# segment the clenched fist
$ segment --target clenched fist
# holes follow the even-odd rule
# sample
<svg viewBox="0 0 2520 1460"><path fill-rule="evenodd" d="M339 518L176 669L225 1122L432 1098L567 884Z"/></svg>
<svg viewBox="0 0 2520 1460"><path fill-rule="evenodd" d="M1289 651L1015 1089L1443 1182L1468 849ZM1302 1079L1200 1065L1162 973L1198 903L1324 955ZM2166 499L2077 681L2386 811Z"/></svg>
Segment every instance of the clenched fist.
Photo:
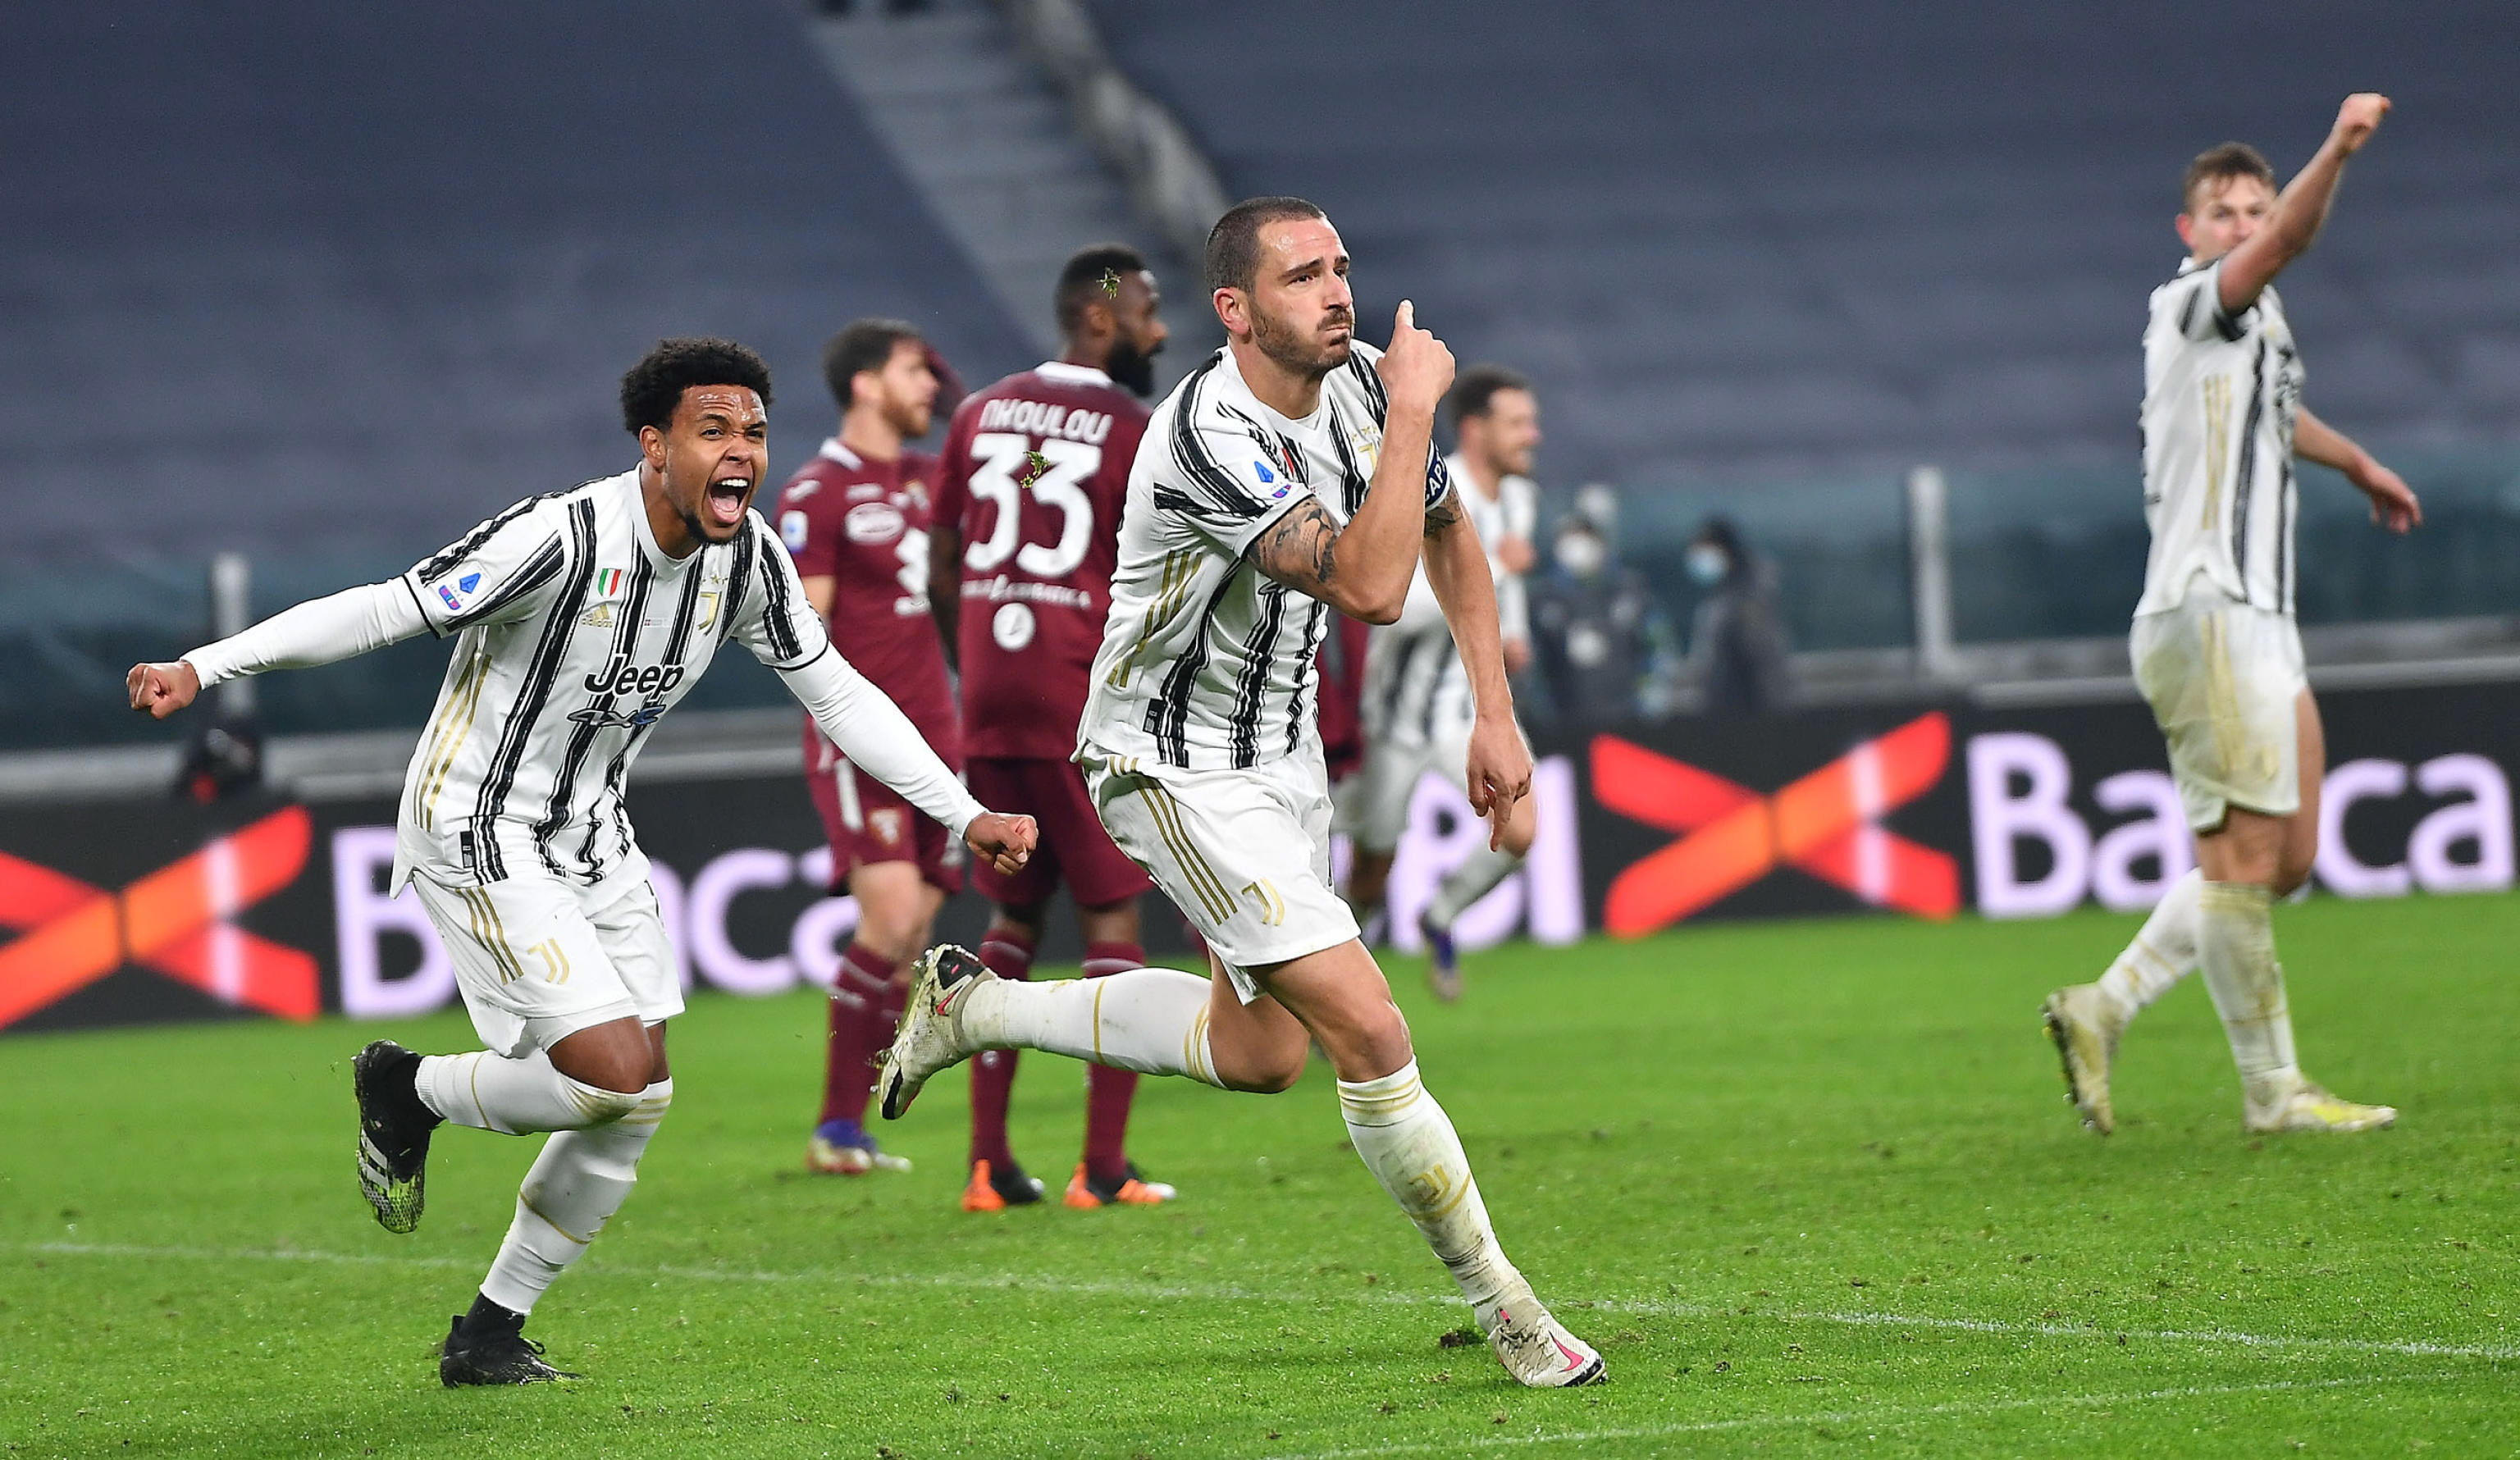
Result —
<svg viewBox="0 0 2520 1460"><path fill-rule="evenodd" d="M2364 144L2393 105L2387 97L2376 93L2358 93L2348 97L2341 107L2332 133L2333 139L2349 156Z"/></svg>
<svg viewBox="0 0 2520 1460"><path fill-rule="evenodd" d="M196 699L201 689L198 674L188 661L144 663L133 666L126 678L130 708L162 720L187 707Z"/></svg>
<svg viewBox="0 0 2520 1460"><path fill-rule="evenodd" d="M1455 361L1447 346L1431 333L1414 326L1414 303L1404 299L1397 308L1391 342L1375 366L1393 407L1433 413L1454 381Z"/></svg>
<svg viewBox="0 0 2520 1460"><path fill-rule="evenodd" d="M1000 875L1012 875L1025 865L1037 842L1037 824L1031 817L984 812L969 822L964 835L965 841L973 853L991 864Z"/></svg>

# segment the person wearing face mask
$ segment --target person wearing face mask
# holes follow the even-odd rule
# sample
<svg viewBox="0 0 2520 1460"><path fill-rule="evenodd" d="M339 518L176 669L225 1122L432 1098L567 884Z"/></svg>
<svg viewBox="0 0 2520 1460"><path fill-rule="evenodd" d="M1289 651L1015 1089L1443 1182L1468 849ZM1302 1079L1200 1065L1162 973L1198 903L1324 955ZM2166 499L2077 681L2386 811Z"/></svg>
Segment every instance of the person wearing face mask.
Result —
<svg viewBox="0 0 2520 1460"><path fill-rule="evenodd" d="M1579 512L1564 519L1552 545L1552 569L1537 587L1531 611L1537 658L1559 721L1578 724L1633 719L1642 713L1641 690L1653 660L1652 645L1659 624L1653 597L1639 575L1612 559L1605 535L1592 517Z"/></svg>
<svg viewBox="0 0 2520 1460"><path fill-rule="evenodd" d="M1684 558L1691 582L1703 593L1692 626L1689 670L1702 690L1704 713L1713 717L1766 713L1782 707L1789 698L1788 646L1773 566L1750 552L1732 523L1721 515L1708 518L1692 538Z"/></svg>

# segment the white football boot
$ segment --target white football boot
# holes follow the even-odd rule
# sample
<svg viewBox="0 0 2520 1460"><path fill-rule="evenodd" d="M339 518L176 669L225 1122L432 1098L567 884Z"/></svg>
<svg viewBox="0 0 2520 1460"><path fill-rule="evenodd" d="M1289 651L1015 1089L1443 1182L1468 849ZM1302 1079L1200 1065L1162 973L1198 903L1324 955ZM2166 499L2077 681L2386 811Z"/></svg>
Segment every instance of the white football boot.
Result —
<svg viewBox="0 0 2520 1460"><path fill-rule="evenodd" d="M2244 1101L2244 1126L2250 1133L2320 1132L2349 1133L2384 1128L2393 1125L2399 1113L2392 1107L2344 1101L2314 1083L2302 1082L2286 1091L2269 1091L2264 1099L2253 1096Z"/></svg>
<svg viewBox="0 0 2520 1460"><path fill-rule="evenodd" d="M883 1119L896 1120L905 1112L928 1078L977 1052L962 1044L959 1028L961 1008L971 989L1000 978L969 951L955 945L941 945L924 952L915 965L915 980L893 1043L883 1057L876 1091Z"/></svg>
<svg viewBox="0 0 2520 1460"><path fill-rule="evenodd" d="M2094 983L2063 987L2047 997L2042 1012L2044 1025L2060 1057L2070 1099L2088 1128L2105 1136L2115 1128L2109 1082L2116 1044L2125 1024L2112 1000Z"/></svg>
<svg viewBox="0 0 2520 1460"><path fill-rule="evenodd" d="M1522 1386L1537 1388L1570 1387L1603 1382L1606 1370L1601 1355L1555 1321L1525 1285L1518 1282L1498 1308L1488 1334L1490 1345L1506 1370Z"/></svg>

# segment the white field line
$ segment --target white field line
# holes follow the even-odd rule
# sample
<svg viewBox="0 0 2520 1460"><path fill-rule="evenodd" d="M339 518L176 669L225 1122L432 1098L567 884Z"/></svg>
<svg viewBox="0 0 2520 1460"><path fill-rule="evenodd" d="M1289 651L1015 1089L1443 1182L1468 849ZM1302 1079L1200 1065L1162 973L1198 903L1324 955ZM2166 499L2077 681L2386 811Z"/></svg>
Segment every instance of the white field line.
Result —
<svg viewBox="0 0 2520 1460"><path fill-rule="evenodd" d="M2259 1334L2222 1329L2142 1329L1958 1318L1866 1310L1774 1309L1645 1300L1569 1300L1561 1310L1693 1318L1753 1317L1772 1321L1966 1332L2010 1337L2141 1340L2161 1343L2496 1360L2520 1360L2520 1346ZM1154 1302L1338 1302L1459 1308L1462 1301L1451 1295L1340 1292L1307 1288L1268 1292L1228 1284L1172 1284L1124 1280L1089 1281L1014 1273L920 1275L615 1264L597 1257L579 1269L588 1276L656 1280L1023 1292ZM246 1262L263 1261L471 1269L482 1265L475 1260L416 1255L351 1254L287 1249L225 1249L171 1246L48 1242L0 1244L0 1249L46 1256Z"/></svg>
<svg viewBox="0 0 2520 1460"><path fill-rule="evenodd" d="M2067 1394L2004 1400L1958 1401L1934 1405L1768 1416L1546 1434L1471 1436L1285 1455L1272 1460L1366 1460L1382 1456L1652 1438L1689 1435L1823 1425L1890 1428L1932 1418L1996 1414L2014 1410L2059 1408L2097 1409L2169 1400L2456 1381L2469 1376L2445 1374L2416 1376L2369 1376L2313 1381L2286 1381L2242 1385L2185 1387L2111 1394Z"/></svg>

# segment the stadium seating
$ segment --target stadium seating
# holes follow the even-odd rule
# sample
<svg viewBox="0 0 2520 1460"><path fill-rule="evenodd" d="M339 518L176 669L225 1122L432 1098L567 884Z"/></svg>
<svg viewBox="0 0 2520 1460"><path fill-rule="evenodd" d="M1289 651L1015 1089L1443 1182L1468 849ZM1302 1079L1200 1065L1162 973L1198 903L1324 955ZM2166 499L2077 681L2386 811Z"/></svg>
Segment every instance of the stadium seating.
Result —
<svg viewBox="0 0 2520 1460"><path fill-rule="evenodd" d="M2348 90L2383 88L2400 104L2381 142L2348 181L2337 228L2290 279L2314 403L2363 434L2402 441L2511 440L2520 378L2520 96L2508 82L2520 13L2502 0L2425 0L2389 13L2328 0L2275 7L2240 0L2169 7L2006 5L1986 0L1813 9L1633 0L1368 5L1287 0L1256 18L1155 0L1093 0L1108 45L1135 78L1185 115L1234 191L1304 193L1329 208L1359 258L1368 333L1378 337L1402 289L1462 357L1507 359L1546 383L1552 477L1639 483L1819 479L1938 461L1958 468L2133 460L2143 296L2177 265L2177 178L2189 155L2232 135L2257 142L2286 176L2313 152Z"/></svg>
<svg viewBox="0 0 2520 1460"><path fill-rule="evenodd" d="M112 654L153 639L162 654L202 626L149 613L134 637L82 596L128 591L100 564L166 562L188 583L210 549L242 548L259 562L258 601L406 564L508 502L629 465L613 396L620 372L659 335L709 332L746 340L768 357L780 386L772 461L784 472L828 432L832 414L816 363L823 338L859 313L909 317L977 379L1033 360L1032 348L922 208L808 43L804 9L772 0L581 0L520 7L467 0L383 8L275 0L229 10L151 2L14 10L11 49L25 60L0 94L0 180L11 221L0 233L0 388L56 423L60 456L20 461L20 524L0 542L12 617L0 656L16 685L35 675L119 682ZM375 723L415 723L427 710L424 689Z"/></svg>

